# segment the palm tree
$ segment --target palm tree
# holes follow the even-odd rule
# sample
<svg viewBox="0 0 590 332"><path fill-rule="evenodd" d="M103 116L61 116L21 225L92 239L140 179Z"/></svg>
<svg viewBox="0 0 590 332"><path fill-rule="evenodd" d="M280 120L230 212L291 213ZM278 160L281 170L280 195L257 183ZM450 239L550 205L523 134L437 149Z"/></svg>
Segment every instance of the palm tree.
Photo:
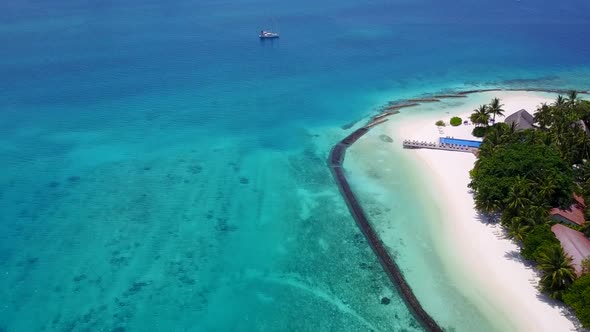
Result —
<svg viewBox="0 0 590 332"><path fill-rule="evenodd" d="M477 209L486 213L492 214L498 211L500 208L499 202L494 200L487 200L485 201L481 200L477 201L476 199L476 203L475 205Z"/></svg>
<svg viewBox="0 0 590 332"><path fill-rule="evenodd" d="M569 146L567 146L568 134L571 130L573 121L569 118L568 112L565 108L561 108L553 112L553 117L551 126L549 131L551 138L551 140L560 151L561 154L564 155L564 150L569 151Z"/></svg>
<svg viewBox="0 0 590 332"><path fill-rule="evenodd" d="M517 126L516 122L512 122L509 127L508 133L509 135L510 136L514 135L517 131Z"/></svg>
<svg viewBox="0 0 590 332"><path fill-rule="evenodd" d="M516 176L514 184L511 187L509 191L508 196L505 200L506 206L508 208L512 211L524 210L527 206L531 205L532 201L530 198L532 192L531 189L531 185L528 179Z"/></svg>
<svg viewBox="0 0 590 332"><path fill-rule="evenodd" d="M477 210L487 213L493 213L497 212L500 208L501 206L501 202L493 198L488 197L484 197L484 196L476 192L475 199L475 206ZM468 186L473 189L474 188L474 184L472 181Z"/></svg>
<svg viewBox="0 0 590 332"><path fill-rule="evenodd" d="M590 139L582 129L578 129L576 134L575 132L574 142L574 146L571 146L576 153L576 161L581 161L590 159Z"/></svg>
<svg viewBox="0 0 590 332"><path fill-rule="evenodd" d="M565 254L561 246L557 245L553 245L541 252L538 259L539 267L544 273L540 283L544 291L548 292L551 297L556 299L560 299L564 292L573 282L576 276L575 275L574 269L571 264L572 259Z"/></svg>
<svg viewBox="0 0 590 332"><path fill-rule="evenodd" d="M541 179L541 183L538 184L537 188L537 192L543 202L550 203L551 198L558 188L556 181L552 178L543 178L545 179Z"/></svg>
<svg viewBox="0 0 590 332"><path fill-rule="evenodd" d="M573 90L572 90L568 93L567 104L572 108L577 105L578 100L577 99L577 91Z"/></svg>
<svg viewBox="0 0 590 332"><path fill-rule="evenodd" d="M498 149L496 148L500 146L505 142L504 132L507 125L503 124L499 125L495 125L489 129L481 146L480 145L479 154L482 155L490 155Z"/></svg>
<svg viewBox="0 0 590 332"><path fill-rule="evenodd" d="M586 161L582 163L582 164L577 166L574 171L575 180L578 182L585 182L590 179L590 162Z"/></svg>
<svg viewBox="0 0 590 332"><path fill-rule="evenodd" d="M538 225L545 224L548 220L548 212L550 208L549 206L540 206L534 205L529 207L525 213L528 219L531 223L533 225Z"/></svg>
<svg viewBox="0 0 590 332"><path fill-rule="evenodd" d="M519 242L523 242L526 235L530 229L531 227L530 225L526 224L522 218L518 217L513 217L509 223L508 226L508 234L513 238Z"/></svg>
<svg viewBox="0 0 590 332"><path fill-rule="evenodd" d="M566 100L562 95L558 95L553 105L554 106L558 108L562 107L562 106L566 105Z"/></svg>
<svg viewBox="0 0 590 332"><path fill-rule="evenodd" d="M552 113L553 111L552 107L548 105L544 102L537 110L537 111L534 116L534 121L539 124L539 125L541 129L545 129L551 125L553 121L553 117Z"/></svg>
<svg viewBox="0 0 590 332"><path fill-rule="evenodd" d="M500 116L504 116L504 114L502 114L506 111L502 109L503 104L500 104L500 99L498 98L493 98L490 103L488 109L488 114L492 114L493 116L493 121L495 124L495 119L496 115Z"/></svg>
<svg viewBox="0 0 590 332"><path fill-rule="evenodd" d="M487 105L479 105L481 106L473 111L475 112L471 114L470 118L471 122L477 125L478 124L483 124L488 125L489 118L488 107Z"/></svg>

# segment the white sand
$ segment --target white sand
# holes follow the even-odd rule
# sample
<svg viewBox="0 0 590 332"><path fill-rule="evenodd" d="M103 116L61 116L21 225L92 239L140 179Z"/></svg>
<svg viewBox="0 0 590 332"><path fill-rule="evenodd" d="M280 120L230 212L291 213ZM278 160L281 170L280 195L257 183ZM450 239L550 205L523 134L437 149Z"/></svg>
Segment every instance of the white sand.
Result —
<svg viewBox="0 0 590 332"><path fill-rule="evenodd" d="M421 150L405 150L408 156L415 157L425 174L429 174L441 208L445 215L441 217L446 234L438 235L447 251L448 272L459 282L467 275L479 286L477 290L466 291L466 295L485 311L485 306L492 306L514 320L513 324L521 331L564 331L575 330L574 324L562 314L562 308L554 304L537 290L538 276L534 269L525 265L520 258L517 245L505 237L500 225L485 225L474 208L474 202L467 186L469 182L469 172L473 167L476 157L470 153L419 149ZM494 92L474 95L463 101L463 105L448 108L443 111L433 112L432 117L401 116L392 120L389 126L390 134L397 143L405 139L437 141L440 136L451 136L456 138L475 139L470 133L474 126L445 127L442 135L434 124L436 120L443 119L447 124L451 116L460 116L465 120L480 103L488 102L493 97L501 97L507 116L523 108L532 113L541 102L551 102L555 96L549 94L514 92ZM502 121L502 117L495 120Z"/></svg>

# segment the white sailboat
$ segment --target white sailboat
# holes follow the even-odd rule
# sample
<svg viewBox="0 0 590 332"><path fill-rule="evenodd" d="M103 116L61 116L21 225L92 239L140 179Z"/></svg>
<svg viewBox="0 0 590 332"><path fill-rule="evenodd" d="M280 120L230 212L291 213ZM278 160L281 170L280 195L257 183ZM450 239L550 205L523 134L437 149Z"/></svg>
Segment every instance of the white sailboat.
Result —
<svg viewBox="0 0 590 332"><path fill-rule="evenodd" d="M275 31L261 30L259 36L260 39L272 39L279 38L279 33ZM274 26L275 24L273 24L273 28ZM274 19L273 22L274 23Z"/></svg>
<svg viewBox="0 0 590 332"><path fill-rule="evenodd" d="M279 33L270 31L261 30L260 35L259 33L259 38L264 39L280 38L279 37Z"/></svg>

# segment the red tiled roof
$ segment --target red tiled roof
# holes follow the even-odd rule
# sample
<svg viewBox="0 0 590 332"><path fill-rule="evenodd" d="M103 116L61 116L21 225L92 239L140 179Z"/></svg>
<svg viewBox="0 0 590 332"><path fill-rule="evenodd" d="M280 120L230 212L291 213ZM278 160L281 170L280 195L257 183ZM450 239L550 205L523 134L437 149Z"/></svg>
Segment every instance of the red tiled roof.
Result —
<svg viewBox="0 0 590 332"><path fill-rule="evenodd" d="M582 207L582 209L586 208L586 205L583 197L580 196L575 193L574 192L573 197L576 203Z"/></svg>
<svg viewBox="0 0 590 332"><path fill-rule="evenodd" d="M583 259L590 257L590 241L585 237L583 233L579 232L561 224L555 224L550 228L560 242L566 254L572 257L572 262L578 276L581 276L581 263Z"/></svg>
<svg viewBox="0 0 590 332"><path fill-rule="evenodd" d="M551 209L549 212L551 216L558 215L572 222L581 226L585 224L585 219L584 210L586 206L583 198L575 194L574 195L574 202L567 211L566 210L555 208Z"/></svg>

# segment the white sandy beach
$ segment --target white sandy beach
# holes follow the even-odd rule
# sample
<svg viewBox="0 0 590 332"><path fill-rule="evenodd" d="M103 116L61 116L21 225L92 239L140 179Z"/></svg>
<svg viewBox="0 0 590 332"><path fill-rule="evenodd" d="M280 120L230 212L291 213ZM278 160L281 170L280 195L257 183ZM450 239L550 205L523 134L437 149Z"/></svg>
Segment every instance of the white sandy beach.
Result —
<svg viewBox="0 0 590 332"><path fill-rule="evenodd" d="M575 330L574 324L562 314L562 308L555 305L537 290L538 276L534 269L525 265L520 259L517 245L507 238L499 225L489 225L482 221L474 207L473 198L467 186L469 182L469 172L473 167L476 157L469 153L420 149L421 150L404 150L408 157L415 160L417 167L422 167L423 173L430 177L429 182L435 184L431 187L444 214L442 218L444 236L440 236L449 257L455 257L454 262L455 266L448 266L449 274L455 273L458 281L465 272L480 286L477 290L468 290L466 295L477 303L481 299L481 306L491 305L511 319L519 331L566 331ZM478 105L495 97L501 98L507 116L523 108L532 113L541 102L551 103L554 97L550 94L522 92L490 92L478 94L462 101L462 105L447 108L442 112L433 112L432 116L416 117L402 115L391 120L386 128L397 143L405 139L413 139L429 141L437 141L440 136L471 139L472 125L452 127L447 122L452 116L461 116L465 121ZM434 124L439 119L446 122L442 135ZM495 121L503 121L502 117Z"/></svg>

